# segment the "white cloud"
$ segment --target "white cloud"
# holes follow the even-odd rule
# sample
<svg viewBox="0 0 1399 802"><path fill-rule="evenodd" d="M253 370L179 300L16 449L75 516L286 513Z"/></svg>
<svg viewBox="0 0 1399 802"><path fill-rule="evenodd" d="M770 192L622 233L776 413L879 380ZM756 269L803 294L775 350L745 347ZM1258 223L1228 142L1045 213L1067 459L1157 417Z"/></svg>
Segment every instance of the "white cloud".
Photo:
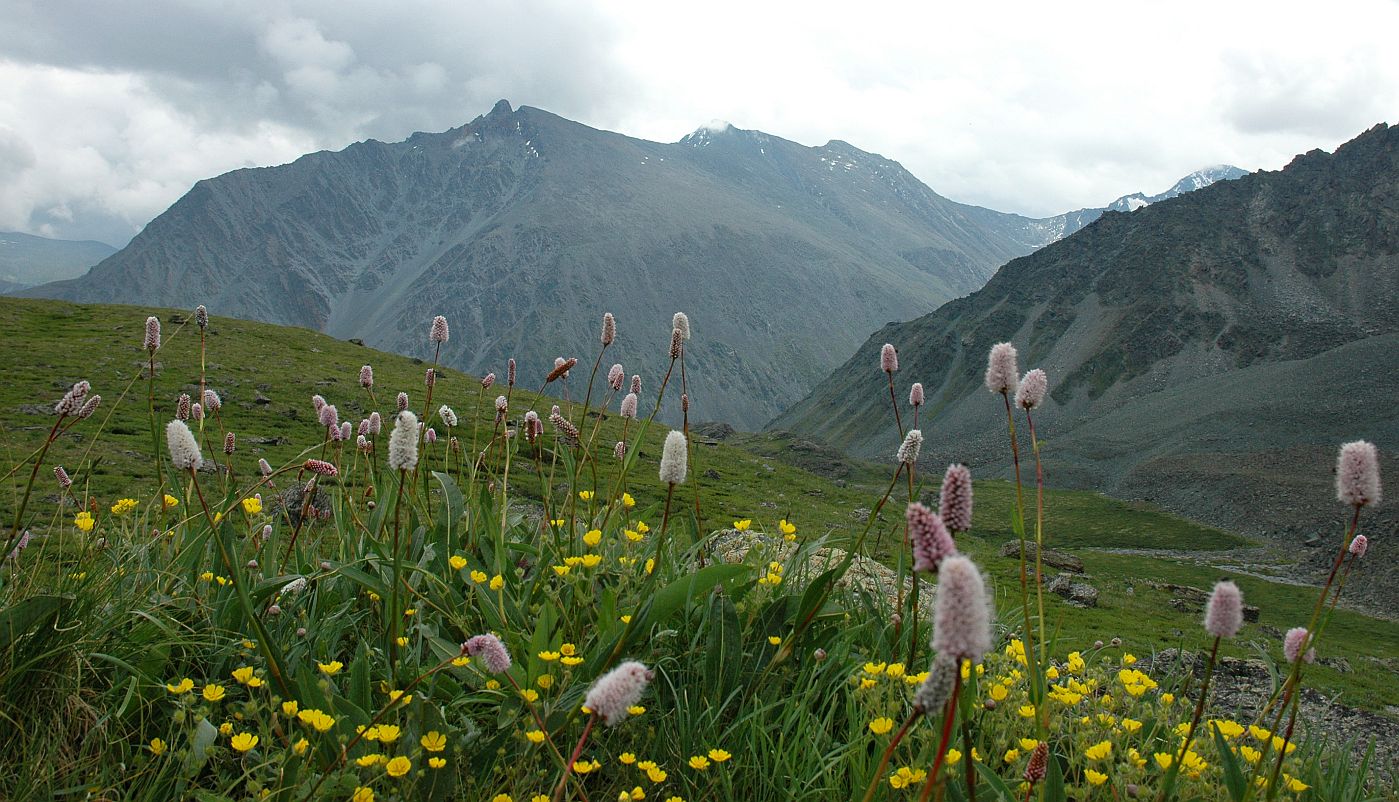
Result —
<svg viewBox="0 0 1399 802"><path fill-rule="evenodd" d="M672 142L712 117L815 145L837 138L900 161L936 190L957 200L1040 216L1103 203L1131 191L1159 191L1199 166L1227 162L1251 169L1280 167L1299 151L1333 147L1399 109L1399 52L1387 39L1399 26L1399 5L1381 0L1339 2L1322 14L1308 6L1183 2L1168 4L1082 3L1052 8L1041 3L966 4L709 1L702 5L613 0L589 4L555 0L425 0L414 5L301 0L273 9L225 0L151 0L139 18L116 6L55 0L21 6L0 33L0 172L0 227L119 240L171 203L197 179L248 164L278 164L309 150L342 147L365 136L395 141L416 130L440 130L465 123L502 97L624 133Z"/></svg>

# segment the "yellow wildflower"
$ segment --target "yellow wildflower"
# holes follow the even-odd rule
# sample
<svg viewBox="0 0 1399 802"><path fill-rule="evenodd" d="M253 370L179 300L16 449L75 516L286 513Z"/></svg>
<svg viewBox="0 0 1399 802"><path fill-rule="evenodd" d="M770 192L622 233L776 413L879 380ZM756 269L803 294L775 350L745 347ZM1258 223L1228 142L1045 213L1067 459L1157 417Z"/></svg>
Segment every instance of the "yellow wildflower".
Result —
<svg viewBox="0 0 1399 802"><path fill-rule="evenodd" d="M718 763L726 761L732 757L730 753L722 749L717 748L708 750L708 757L715 762Z"/></svg>
<svg viewBox="0 0 1399 802"><path fill-rule="evenodd" d="M504 586L505 582L502 576L498 574L491 578L489 585L490 590L495 591L500 591Z"/></svg>
<svg viewBox="0 0 1399 802"><path fill-rule="evenodd" d="M263 504L260 498L255 496L242 499L240 504L246 515L255 515L260 514L263 510Z"/></svg>
<svg viewBox="0 0 1399 802"><path fill-rule="evenodd" d="M210 702L216 702L222 700L225 696L226 689L222 686L217 684L206 684L203 688L201 693L204 699Z"/></svg>
<svg viewBox="0 0 1399 802"><path fill-rule="evenodd" d="M487 581L488 577L484 572L478 570L474 570L470 572L469 576L472 581L479 584Z"/></svg>
<svg viewBox="0 0 1399 802"><path fill-rule="evenodd" d="M182 695L188 693L193 689L194 683L190 678L183 678L178 683L172 684L166 683L167 692L177 695Z"/></svg>
<svg viewBox="0 0 1399 802"><path fill-rule="evenodd" d="M710 767L710 762L707 757L697 755L690 757L688 763L691 768L702 771L706 770Z"/></svg>
<svg viewBox="0 0 1399 802"><path fill-rule="evenodd" d="M392 777L396 778L400 778L407 774L411 769L411 761L406 757L400 755L389 760L385 767L385 771Z"/></svg>
<svg viewBox="0 0 1399 802"><path fill-rule="evenodd" d="M1088 768L1085 772L1085 777L1091 786L1100 786L1104 784L1108 778L1108 775Z"/></svg>
<svg viewBox="0 0 1399 802"><path fill-rule="evenodd" d="M738 531L745 531L749 529L751 525L751 519L742 519L733 521L733 528Z"/></svg>
<svg viewBox="0 0 1399 802"><path fill-rule="evenodd" d="M439 769L445 767L446 763L446 760L440 757L431 757L428 761L429 766L434 769Z"/></svg>
<svg viewBox="0 0 1399 802"><path fill-rule="evenodd" d="M74 523L78 529L85 533L89 532L94 528L95 520L91 514L86 511L81 511L75 516Z"/></svg>
<svg viewBox="0 0 1399 802"><path fill-rule="evenodd" d="M537 730L532 730L525 733L525 737L532 743L537 744L542 743L545 739L545 734L543 731L536 729Z"/></svg>
<svg viewBox="0 0 1399 802"><path fill-rule="evenodd" d="M601 542L602 536L601 530L597 529L592 529L584 534L583 539L584 543L591 547L595 547Z"/></svg>
<svg viewBox="0 0 1399 802"><path fill-rule="evenodd" d="M892 729L894 722L889 717L881 717L875 719L869 723L868 727L871 732L877 735L883 735L887 733Z"/></svg>
<svg viewBox="0 0 1399 802"><path fill-rule="evenodd" d="M1085 751L1085 755L1088 759L1096 761L1108 759L1111 755L1112 749L1112 743L1105 740L1087 748Z"/></svg>
<svg viewBox="0 0 1399 802"><path fill-rule="evenodd" d="M452 570L459 571L466 567L468 563L466 559L459 555L452 555L449 559L449 565Z"/></svg>
<svg viewBox="0 0 1399 802"><path fill-rule="evenodd" d="M231 747L240 752L246 752L256 747L259 741L259 737L255 734L244 732L233 736L230 743Z"/></svg>
<svg viewBox="0 0 1399 802"><path fill-rule="evenodd" d="M110 509L113 514L119 516L123 516L135 508L138 503L135 499L127 498L123 498L116 501Z"/></svg>
<svg viewBox="0 0 1399 802"><path fill-rule="evenodd" d="M157 737L151 740L149 746L150 750L154 755L159 756L165 753L168 747L167 743L162 739Z"/></svg>
<svg viewBox="0 0 1399 802"><path fill-rule="evenodd" d="M318 667L321 672L328 676L332 676L340 672L343 668L343 663L337 660L333 660L327 663L317 662Z"/></svg>

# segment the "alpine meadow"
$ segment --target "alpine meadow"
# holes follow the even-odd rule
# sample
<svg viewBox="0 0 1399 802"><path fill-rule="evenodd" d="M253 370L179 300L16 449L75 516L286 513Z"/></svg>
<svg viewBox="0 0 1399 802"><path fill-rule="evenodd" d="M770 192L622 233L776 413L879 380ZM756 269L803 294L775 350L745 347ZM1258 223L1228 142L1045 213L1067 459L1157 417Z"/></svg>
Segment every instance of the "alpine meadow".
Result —
<svg viewBox="0 0 1399 802"><path fill-rule="evenodd" d="M63 3L17 0L0 34L0 802L1399 802L1399 138L1399 3L1337 0L1321 12L1264 4L808 2L671 4L618 0Z"/></svg>

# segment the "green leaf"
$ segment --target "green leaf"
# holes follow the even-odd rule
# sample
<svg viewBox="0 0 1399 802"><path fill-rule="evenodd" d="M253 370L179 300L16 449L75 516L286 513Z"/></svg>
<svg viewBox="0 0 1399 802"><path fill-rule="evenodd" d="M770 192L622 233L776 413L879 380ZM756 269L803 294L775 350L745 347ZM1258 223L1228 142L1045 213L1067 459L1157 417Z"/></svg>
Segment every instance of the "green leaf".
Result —
<svg viewBox="0 0 1399 802"><path fill-rule="evenodd" d="M704 675L709 679L705 686L716 703L722 702L738 684L743 660L742 633L736 609L732 601L726 594L716 593L711 596L708 619L708 634Z"/></svg>
<svg viewBox="0 0 1399 802"><path fill-rule="evenodd" d="M986 782L1003 802L1020 802L1002 778L998 776L992 768L983 763L977 762L974 767Z"/></svg>
<svg viewBox="0 0 1399 802"><path fill-rule="evenodd" d="M7 651L19 639L42 626L52 618L56 618L63 603L73 600L73 596L40 595L24 599L0 613L0 651Z"/></svg>
<svg viewBox="0 0 1399 802"><path fill-rule="evenodd" d="M1236 756L1230 748L1227 741L1220 731L1218 724L1210 723L1210 728L1213 734L1223 771L1226 788L1233 802L1241 802L1247 789L1246 779L1243 775Z"/></svg>
<svg viewBox="0 0 1399 802"><path fill-rule="evenodd" d="M1044 799L1048 802L1066 802L1066 796L1062 766L1057 756L1051 751L1048 757Z"/></svg>

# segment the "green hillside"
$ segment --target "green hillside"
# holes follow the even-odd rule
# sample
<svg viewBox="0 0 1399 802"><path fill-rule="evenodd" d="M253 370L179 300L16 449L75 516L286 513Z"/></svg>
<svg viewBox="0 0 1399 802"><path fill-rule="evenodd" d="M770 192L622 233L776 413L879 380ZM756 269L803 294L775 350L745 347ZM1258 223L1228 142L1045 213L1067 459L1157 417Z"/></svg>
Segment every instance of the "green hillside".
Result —
<svg viewBox="0 0 1399 802"><path fill-rule="evenodd" d="M179 325L188 312L0 298L0 325L9 335L0 344L0 445L8 469L39 446L48 430L51 406L72 382L86 378L105 399L97 414L59 439L38 479L29 524L38 531L57 519L52 465L62 464L102 513L119 497L146 498L155 491L141 339L146 314L158 312L167 338L158 359L155 392L158 420L167 421L181 392L196 394L199 374L198 332L192 323ZM208 338L207 384L222 396L224 425L236 434L235 472L251 476L261 456L276 466L308 455L305 444L318 442L319 430L309 398L319 393L355 423L375 407L356 381L361 364L373 365L379 409L388 412L399 389L411 393L410 409L421 410L426 366L419 360L388 354L305 330L213 317ZM1169 607L1169 593L1144 587L1145 580L1168 576L1173 583L1206 588L1223 573L1213 565L1253 546L1243 538L1162 512L1148 504L1123 502L1087 491L1050 491L1047 500L1047 543L1081 555L1103 596L1098 607L1084 611L1050 600L1066 614L1059 638L1070 645L1121 637L1141 652L1176 644L1163 634L1190 628L1194 618ZM693 465L705 530L726 528L736 519L751 518L754 528L772 532L782 517L796 523L803 537L827 536L833 546L854 538L888 482L888 466L844 458L785 433L736 434L718 442L701 438ZM961 546L997 576L1000 594L1014 594L1017 560L1000 556L1000 546L1010 539L1014 486L1001 480L978 481L973 532ZM464 443L485 444L494 421L489 407L503 380L487 392L477 415L480 381L455 371L442 370L431 406L451 405L462 419L454 434ZM1385 665L1399 656L1399 627L1342 610L1332 625L1337 631L1367 635L1335 642L1332 648L1358 668ZM1305 614L1312 591L1244 577L1250 601L1263 609L1260 624L1248 626L1257 645L1270 644L1262 627L1285 629ZM1372 669L1343 674L1322 666L1316 676L1323 687L1345 691L1344 702L1372 708L1399 703L1399 690ZM640 509L656 508L664 498L653 471L665 430L658 425L648 433L641 457L649 467L628 482ZM901 486L869 538L875 552L893 566L905 491ZM605 467L621 427L614 399L595 446ZM541 480L529 463L517 467L515 492L537 499ZM518 390L513 403L516 417L532 404L545 413L554 400ZM6 481L6 520L10 519L27 475L16 473ZM567 395L577 400L585 391L586 375L581 365L568 380ZM940 476L919 475L919 495L934 494ZM1161 549L1166 554L1126 556L1098 549ZM1238 656L1253 656L1254 645L1243 641L1227 649ZM218 452L217 423L208 421L210 452ZM658 377L645 376L643 396L653 399ZM427 459L440 465L447 451L439 444ZM603 492L611 486L604 474L596 482Z"/></svg>

